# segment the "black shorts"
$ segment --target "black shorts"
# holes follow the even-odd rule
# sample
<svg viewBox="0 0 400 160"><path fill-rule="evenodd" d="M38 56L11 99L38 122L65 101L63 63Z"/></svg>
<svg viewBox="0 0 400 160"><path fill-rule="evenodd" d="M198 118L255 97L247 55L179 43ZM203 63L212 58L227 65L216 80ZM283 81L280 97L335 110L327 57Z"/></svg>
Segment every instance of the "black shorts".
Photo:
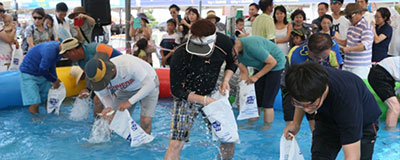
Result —
<svg viewBox="0 0 400 160"><path fill-rule="evenodd" d="M368 81L371 86L382 101L384 101L393 96L396 96L394 88L395 88L395 81L388 71L381 66L379 65L374 65L370 70L368 77Z"/></svg>
<svg viewBox="0 0 400 160"><path fill-rule="evenodd" d="M267 108L273 108L274 102L275 99L280 87L280 84L281 74L283 70L279 70L277 71L271 71L266 74L260 78L259 78L255 84L255 86L257 102L258 107ZM258 71L255 71L254 74L255 75Z"/></svg>
<svg viewBox="0 0 400 160"><path fill-rule="evenodd" d="M337 127L333 124L324 122L319 120L316 120L315 130L313 132L311 154L312 152L312 159L321 159L332 160L336 159L336 157L342 146L340 143L340 134ZM375 122L364 126L362 132L363 134L361 140L361 160L371 160L374 150L374 145L376 141L377 133L379 126L379 122L378 120Z"/></svg>
<svg viewBox="0 0 400 160"><path fill-rule="evenodd" d="M286 88L283 86L281 86L282 100L282 105L284 116L284 120L287 121L293 121L295 111L295 107L291 104L291 96L288 92ZM311 114L305 113L306 117L308 121L316 119L314 117L315 114Z"/></svg>

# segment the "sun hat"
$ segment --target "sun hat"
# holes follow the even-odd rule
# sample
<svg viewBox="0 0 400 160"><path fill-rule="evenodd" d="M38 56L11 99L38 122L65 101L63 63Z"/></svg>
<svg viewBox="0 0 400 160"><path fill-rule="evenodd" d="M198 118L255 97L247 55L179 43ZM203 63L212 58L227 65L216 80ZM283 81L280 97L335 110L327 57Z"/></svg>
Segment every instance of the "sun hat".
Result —
<svg viewBox="0 0 400 160"><path fill-rule="evenodd" d="M67 51L75 48L79 46L79 43L77 39L72 37L70 38L68 38L62 41L60 45L61 45L61 52L60 50L59 55L61 55L65 53Z"/></svg>
<svg viewBox="0 0 400 160"><path fill-rule="evenodd" d="M214 14L216 13L211 12L209 14L208 12L206 19L210 19L215 18L217 23L218 21L219 23L220 19L219 17Z"/></svg>
<svg viewBox="0 0 400 160"><path fill-rule="evenodd" d="M198 56L207 56L211 54L214 49L215 45L216 37L216 33L212 34L212 35L200 38L192 38L194 37L190 36L186 43L186 51L191 54Z"/></svg>
<svg viewBox="0 0 400 160"><path fill-rule="evenodd" d="M149 21L147 15L143 13L138 13L137 16L138 17L142 19L147 23L149 23Z"/></svg>
<svg viewBox="0 0 400 160"><path fill-rule="evenodd" d="M72 19L76 17L77 15L81 13L86 14L85 8L81 7L76 7L74 8L72 13L68 15L68 18Z"/></svg>
<svg viewBox="0 0 400 160"><path fill-rule="evenodd" d="M114 70L115 66L110 60L110 59L106 53L98 52L97 52L93 58L86 63L85 68L85 72L86 76L85 78L87 86L88 87L95 90L95 91L99 91L105 88L109 84L111 80L114 75Z"/></svg>
<svg viewBox="0 0 400 160"><path fill-rule="evenodd" d="M74 78L75 80L75 84L77 87L79 83L82 76L84 72L79 66L72 66L70 70L70 76Z"/></svg>

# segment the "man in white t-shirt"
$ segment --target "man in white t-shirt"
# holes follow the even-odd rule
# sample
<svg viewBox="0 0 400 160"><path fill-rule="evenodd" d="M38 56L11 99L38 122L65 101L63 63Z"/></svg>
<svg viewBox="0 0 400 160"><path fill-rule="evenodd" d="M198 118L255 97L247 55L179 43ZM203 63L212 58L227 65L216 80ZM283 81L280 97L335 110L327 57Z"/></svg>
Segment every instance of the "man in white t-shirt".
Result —
<svg viewBox="0 0 400 160"><path fill-rule="evenodd" d="M368 0L355 0L355 2L359 4L364 10L363 12L363 16L367 21L370 25L372 21L374 24L375 22L374 14L368 11L367 6L368 8Z"/></svg>
<svg viewBox="0 0 400 160"><path fill-rule="evenodd" d="M389 9L391 13L391 17L390 18L391 24L390 24L393 29L393 31L392 35L400 35L400 4L397 5ZM400 56L400 36L392 36L391 42L389 46L389 50L388 54L392 56Z"/></svg>
<svg viewBox="0 0 400 160"><path fill-rule="evenodd" d="M140 125L146 133L150 134L151 132L152 120L158 99L159 91L159 84L157 75L154 69L146 62L138 58L131 55L123 55L115 57L110 60L106 53L98 53L89 61L88 61L85 67L86 81L88 87L94 90L95 94L99 97L105 108L102 112L103 118L112 118L112 116L106 116L110 111L118 109L118 110L123 111L128 108L132 115L136 103L140 101L141 107ZM115 91L114 95L111 95L111 91Z"/></svg>
<svg viewBox="0 0 400 160"><path fill-rule="evenodd" d="M340 14L342 5L344 0L331 0L330 3L332 13L333 21L333 30L339 33L340 37L341 41L342 40L346 39L348 29L351 24L345 17ZM335 38L334 36L333 38Z"/></svg>
<svg viewBox="0 0 400 160"><path fill-rule="evenodd" d="M72 24L69 19L66 18L66 15L68 11L68 6L63 2L61 2L56 5L56 13L54 17L53 16L54 21L53 26L54 31L53 32L56 40L62 41L68 38L74 37L80 40L80 38L77 38L78 34L77 30L76 30Z"/></svg>
<svg viewBox="0 0 400 160"><path fill-rule="evenodd" d="M251 3L249 6L249 17L245 19L245 32L251 35L252 29L251 31L252 25L251 18L254 17L252 16L258 14L259 8L259 6L255 3Z"/></svg>

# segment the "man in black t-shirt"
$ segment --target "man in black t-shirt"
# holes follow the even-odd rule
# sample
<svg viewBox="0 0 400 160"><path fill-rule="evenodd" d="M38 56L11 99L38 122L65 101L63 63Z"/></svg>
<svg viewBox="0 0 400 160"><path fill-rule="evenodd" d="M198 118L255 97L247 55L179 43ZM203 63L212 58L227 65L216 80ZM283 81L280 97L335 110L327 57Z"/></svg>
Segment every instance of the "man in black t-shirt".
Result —
<svg viewBox="0 0 400 160"><path fill-rule="evenodd" d="M293 138L287 133L290 132L294 135L298 133L302 118L305 112L316 114L316 123L313 135L311 153L312 151L312 159L335 159L338 153L342 147L346 159L372 159L374 144L378 127L378 121L381 111L374 98L362 80L356 75L350 72L342 71L327 67L325 68L317 63L307 62L307 63L291 66L287 72L285 79L288 91L292 96L291 102L296 108L293 123L287 126L284 130L284 134L287 139Z"/></svg>

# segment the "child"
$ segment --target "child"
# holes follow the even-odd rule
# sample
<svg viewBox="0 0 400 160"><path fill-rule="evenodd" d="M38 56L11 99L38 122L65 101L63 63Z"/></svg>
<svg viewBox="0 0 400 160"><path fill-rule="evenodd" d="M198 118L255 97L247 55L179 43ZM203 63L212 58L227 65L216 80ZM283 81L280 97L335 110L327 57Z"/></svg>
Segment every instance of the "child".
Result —
<svg viewBox="0 0 400 160"><path fill-rule="evenodd" d="M175 20L173 19L169 19L167 22L167 29L168 33L163 35L162 42L161 40L160 46L163 48L172 50L173 51L161 50L160 51L162 58L162 60L161 65L163 66L170 65L171 57L173 55L175 47L179 44L180 44L180 37L175 31L176 25L177 25Z"/></svg>
<svg viewBox="0 0 400 160"><path fill-rule="evenodd" d="M14 37L12 42L10 43L10 47L13 44L17 45L16 46L16 48L19 48L19 44L17 40L16 32L14 32L12 31L17 29L16 28L14 24L13 23L13 17L9 15L5 15L4 20L3 18L4 23L4 27L3 28L6 33L12 37ZM12 34L14 35L11 35Z"/></svg>
<svg viewBox="0 0 400 160"><path fill-rule="evenodd" d="M146 51L147 47L148 49L148 44L147 39L143 38L139 40L138 40L135 45L136 45L135 49L137 47L136 51L134 51L134 56L136 56L152 65L152 57L150 53L149 55Z"/></svg>
<svg viewBox="0 0 400 160"><path fill-rule="evenodd" d="M249 33L246 33L244 29L244 20L242 18L238 18L236 21L236 27L235 36L238 38L240 38L249 36Z"/></svg>
<svg viewBox="0 0 400 160"><path fill-rule="evenodd" d="M298 45L302 45L305 41L305 36L302 32L297 30L293 30L291 33L291 47Z"/></svg>

